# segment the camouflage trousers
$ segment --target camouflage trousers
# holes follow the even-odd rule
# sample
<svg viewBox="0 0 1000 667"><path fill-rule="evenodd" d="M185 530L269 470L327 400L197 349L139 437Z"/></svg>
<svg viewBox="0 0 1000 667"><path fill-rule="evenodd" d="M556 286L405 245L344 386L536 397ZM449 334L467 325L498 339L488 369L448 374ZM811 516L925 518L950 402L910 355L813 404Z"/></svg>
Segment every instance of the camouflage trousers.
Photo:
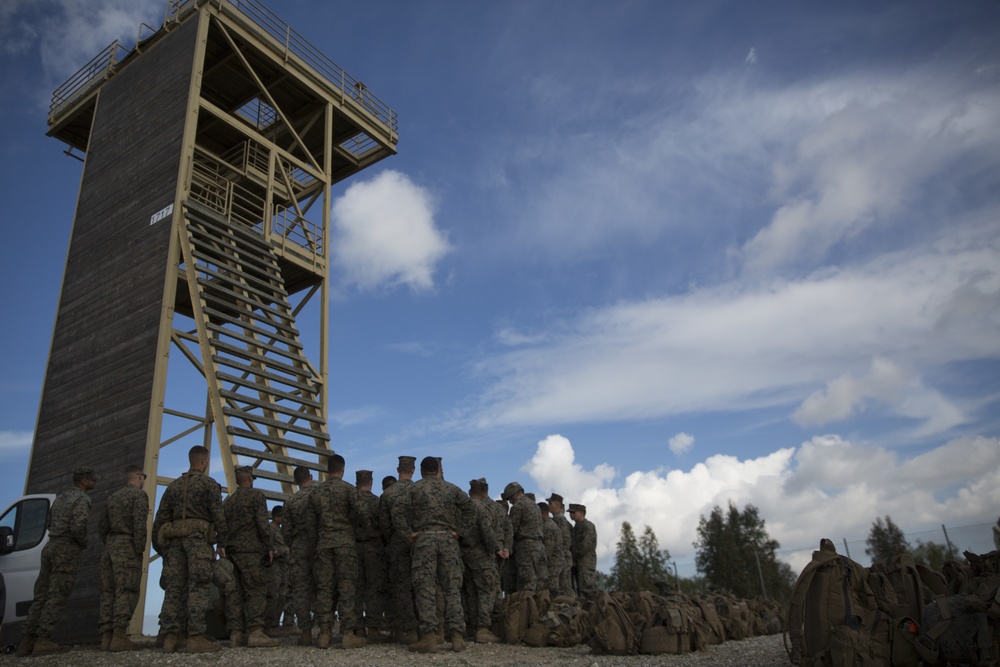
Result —
<svg viewBox="0 0 1000 667"><path fill-rule="evenodd" d="M142 563L142 554L136 554L132 536L111 534L108 538L101 560L99 577L100 593L100 612L99 629L100 633L111 632L116 628L127 628L138 602Z"/></svg>
<svg viewBox="0 0 1000 667"><path fill-rule="evenodd" d="M277 627L286 608L287 593L289 586L289 577L290 569L287 560L283 558L274 560L266 575L268 580L266 602L264 614L266 627Z"/></svg>
<svg viewBox="0 0 1000 667"><path fill-rule="evenodd" d="M358 570L358 562L356 546L348 546L317 549L315 566L316 592L316 619L322 626L332 626L334 607L339 613L342 633L360 628L356 607ZM339 604L334 604L335 591L339 599Z"/></svg>
<svg viewBox="0 0 1000 667"><path fill-rule="evenodd" d="M580 597L589 600L593 600L596 595L596 582L595 578L596 566L596 559L587 559L577 563L577 579L578 593Z"/></svg>
<svg viewBox="0 0 1000 667"><path fill-rule="evenodd" d="M547 579L547 569L545 561L545 547L541 540L534 540L529 539L515 541L514 548L516 554L517 572L517 591L536 591L544 587Z"/></svg>
<svg viewBox="0 0 1000 667"><path fill-rule="evenodd" d="M465 632L461 596L463 565L457 540L447 531L424 531L419 534L414 545L412 556L412 577L419 628L423 634L436 632L439 624L437 601L437 591L439 587L444 601L444 623L446 632Z"/></svg>
<svg viewBox="0 0 1000 667"><path fill-rule="evenodd" d="M495 606L496 594L499 589L499 578L494 557L481 548L477 550L466 550L461 553L465 566L462 587L465 610L467 620L473 628L490 627Z"/></svg>
<svg viewBox="0 0 1000 667"><path fill-rule="evenodd" d="M23 630L23 634L41 637L50 637L76 581L80 557L82 549L74 540L67 538L53 538L43 549L41 557L41 567L34 586L33 598Z"/></svg>
<svg viewBox="0 0 1000 667"><path fill-rule="evenodd" d="M554 595L565 595L575 597L576 595L572 583L572 557L569 552L565 552L564 557L560 565L558 572L556 588L551 591Z"/></svg>
<svg viewBox="0 0 1000 667"><path fill-rule="evenodd" d="M262 551L251 551L231 552L227 549L227 556L233 563L237 586L231 595L226 596L226 620L230 631L245 631L251 628L265 626L265 610L267 599L269 569L261 564Z"/></svg>
<svg viewBox="0 0 1000 667"><path fill-rule="evenodd" d="M385 553L381 543L381 538L357 542L357 549L359 568L358 586L359 602L359 610L364 612L364 626L369 629L382 629L385 625L385 607L387 570L385 559Z"/></svg>
<svg viewBox="0 0 1000 667"><path fill-rule="evenodd" d="M190 536L172 539L166 550L163 566L164 599L161 610L161 631L167 633L179 633L184 627L191 636L204 634L206 630L206 612L210 606L211 594L212 565L214 561L214 550L206 535L198 532Z"/></svg>
<svg viewBox="0 0 1000 667"><path fill-rule="evenodd" d="M315 597L314 561L315 551L314 546L310 545L306 548L292 548L292 560L290 573L291 603L300 630L307 630L313 628L313 616Z"/></svg>
<svg viewBox="0 0 1000 667"><path fill-rule="evenodd" d="M411 548L408 542L404 538L394 535L386 549L389 566L389 596L387 608L387 613L391 626L398 632L409 632L417 630L417 618L413 595Z"/></svg>

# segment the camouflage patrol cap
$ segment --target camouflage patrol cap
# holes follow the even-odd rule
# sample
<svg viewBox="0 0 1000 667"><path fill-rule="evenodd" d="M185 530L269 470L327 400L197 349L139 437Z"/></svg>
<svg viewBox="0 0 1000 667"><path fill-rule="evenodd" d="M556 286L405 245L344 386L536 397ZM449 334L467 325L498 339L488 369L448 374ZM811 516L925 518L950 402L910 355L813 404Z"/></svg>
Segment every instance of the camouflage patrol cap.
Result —
<svg viewBox="0 0 1000 667"><path fill-rule="evenodd" d="M552 493L550 497L545 501L550 502L557 502L562 505L565 502L562 496L556 493Z"/></svg>
<svg viewBox="0 0 1000 667"><path fill-rule="evenodd" d="M367 470L357 470L356 473L356 484L359 486L364 485L371 484L373 480L373 471Z"/></svg>
<svg viewBox="0 0 1000 667"><path fill-rule="evenodd" d="M530 500L534 503L536 500L535 494L533 493L525 493L524 495Z"/></svg>
<svg viewBox="0 0 1000 667"><path fill-rule="evenodd" d="M74 477L81 477L85 478L96 479L96 473L94 468L90 466L79 466L74 469L73 473Z"/></svg>
<svg viewBox="0 0 1000 667"><path fill-rule="evenodd" d="M569 509L570 513L580 511L586 513L586 506L581 504L569 504Z"/></svg>
<svg viewBox="0 0 1000 667"><path fill-rule="evenodd" d="M484 492L488 491L488 487L486 484L484 479L472 479L469 483L470 492Z"/></svg>
<svg viewBox="0 0 1000 667"><path fill-rule="evenodd" d="M256 476L254 474L254 470L252 466L239 466L234 469L235 474L250 474L251 478L256 479Z"/></svg>
<svg viewBox="0 0 1000 667"><path fill-rule="evenodd" d="M517 482L509 482L501 495L501 500L510 500L519 493L523 493L523 487Z"/></svg>
<svg viewBox="0 0 1000 667"><path fill-rule="evenodd" d="M410 456L398 456L399 462L397 470L401 472L411 472L415 470L416 457Z"/></svg>
<svg viewBox="0 0 1000 667"><path fill-rule="evenodd" d="M543 501L544 502L538 502L537 505L539 509L547 513L549 512L549 508L548 503Z"/></svg>

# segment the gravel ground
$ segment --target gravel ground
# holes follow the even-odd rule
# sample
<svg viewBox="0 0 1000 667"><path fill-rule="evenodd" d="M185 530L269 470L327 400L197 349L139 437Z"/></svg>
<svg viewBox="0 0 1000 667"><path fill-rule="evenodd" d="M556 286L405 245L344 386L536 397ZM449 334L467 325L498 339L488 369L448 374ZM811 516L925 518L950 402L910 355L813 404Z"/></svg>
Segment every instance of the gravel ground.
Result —
<svg viewBox="0 0 1000 667"><path fill-rule="evenodd" d="M596 655L586 646L567 648L533 648L524 646L469 644L466 652L452 653L446 645L434 654L414 654L401 645L370 645L361 649L347 651L334 648L325 650L295 646L293 638L285 638L282 646L269 649L227 648L211 654L164 653L155 649L123 653L99 652L96 647L82 646L61 654L20 659L8 654L0 657L1 664L22 664L43 667L79 666L84 667L150 667L200 665L307 667L326 665L342 665L350 667L366 667L371 665L414 666L460 666L521 667L535 665L557 667L607 667L611 666L642 667L657 665L684 667L700 666L749 667L787 667L791 665L784 650L781 635L770 635L711 646L703 652L684 655L638 656L614 656Z"/></svg>

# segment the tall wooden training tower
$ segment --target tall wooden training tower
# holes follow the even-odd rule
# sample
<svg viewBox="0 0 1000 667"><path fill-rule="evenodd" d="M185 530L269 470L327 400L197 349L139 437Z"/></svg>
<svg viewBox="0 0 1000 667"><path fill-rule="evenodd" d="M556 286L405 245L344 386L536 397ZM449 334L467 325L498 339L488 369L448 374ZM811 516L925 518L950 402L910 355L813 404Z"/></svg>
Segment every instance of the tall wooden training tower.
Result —
<svg viewBox="0 0 1000 667"><path fill-rule="evenodd" d="M328 386L327 321L331 186L395 152L397 137L396 113L256 0L169 0L162 28L142 26L134 49L112 43L53 93L48 133L86 156L26 485L26 493L56 493L68 487L74 465L95 465L101 478L93 498L92 534L105 498L120 487L122 466L141 462L158 488L146 487L151 496L186 467L187 448L206 443L221 460L231 490L236 465L253 465L269 497L278 499L293 491L292 469L300 464L322 472L331 449L326 425ZM94 534L59 636L80 639L97 636L99 540ZM309 301L319 312L317 332L297 329L296 317ZM199 380L171 394L168 379L185 371ZM166 470L161 458L169 445L185 465ZM141 628L142 604L131 629Z"/></svg>

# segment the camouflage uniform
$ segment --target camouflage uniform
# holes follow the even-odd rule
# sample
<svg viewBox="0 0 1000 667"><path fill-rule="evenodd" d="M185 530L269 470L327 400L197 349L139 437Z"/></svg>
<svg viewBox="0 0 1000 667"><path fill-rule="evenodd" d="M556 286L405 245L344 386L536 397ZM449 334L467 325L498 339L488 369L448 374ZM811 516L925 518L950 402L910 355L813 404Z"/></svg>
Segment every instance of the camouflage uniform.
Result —
<svg viewBox="0 0 1000 667"><path fill-rule="evenodd" d="M490 514L500 548L507 549L509 553L513 548L513 532L509 516L506 509L506 503L501 501L494 501L485 497L482 502ZM503 595L503 575L510 565L510 561L497 556L495 561L498 575L495 587L493 616L497 617L502 613Z"/></svg>
<svg viewBox="0 0 1000 667"><path fill-rule="evenodd" d="M358 491L360 501L367 506L366 512L372 519L367 529L359 525L355 532L359 567L358 589L364 612L364 625L370 632L382 629L385 623L385 600L387 585L386 553L382 541L382 532L378 520L379 497L368 491Z"/></svg>
<svg viewBox="0 0 1000 667"><path fill-rule="evenodd" d="M281 620L281 616L286 607L287 592L289 585L289 563L290 551L279 527L272 522L268 525L272 536L272 542L274 553L273 561L268 574L267 598L264 615L267 628L273 628L278 626Z"/></svg>
<svg viewBox="0 0 1000 667"><path fill-rule="evenodd" d="M133 485L126 485L107 499L99 521L99 534L105 546L100 565L100 611L99 632L104 633L111 632L116 628L127 628L138 602L141 573L146 547L146 534L149 509L148 495L141 489Z"/></svg>
<svg viewBox="0 0 1000 667"><path fill-rule="evenodd" d="M575 596L572 584L572 578L571 574L573 559L572 552L573 536L573 528L563 512L553 515L552 520L559 529L561 538L561 554L557 565L558 571L557 575L552 574L553 563L549 562L550 574L550 580L554 580L555 576L558 576L557 590L552 590L553 594Z"/></svg>
<svg viewBox="0 0 1000 667"><path fill-rule="evenodd" d="M578 591L580 596L589 599L593 599L596 593L595 573L596 569L596 552L597 540L596 529L593 523L585 518L574 525L573 540L573 559L577 569Z"/></svg>
<svg viewBox="0 0 1000 667"><path fill-rule="evenodd" d="M539 507L526 495L522 495L512 506L510 516L513 531L517 568L517 590L522 591L536 591L543 585L547 576L545 566L545 548L543 543L542 527Z"/></svg>
<svg viewBox="0 0 1000 667"><path fill-rule="evenodd" d="M76 581L80 555L87 545L87 527L91 506L91 500L84 491L74 487L59 495L50 508L50 524L49 541L42 550L40 570L34 586L33 598L23 630L23 635L44 638L50 637Z"/></svg>
<svg viewBox="0 0 1000 667"><path fill-rule="evenodd" d="M210 590L214 558L213 543L214 536L218 536L218 543L225 545L228 536L225 517L221 507L221 486L203 471L191 470L169 484L163 495L155 517L153 529L154 546L164 557L163 567L164 597L161 613L161 632L178 634L184 626L190 635L203 635L206 630L206 612L210 606ZM184 534L161 543L159 537L161 529L170 523L172 531Z"/></svg>
<svg viewBox="0 0 1000 667"><path fill-rule="evenodd" d="M466 526L462 534L461 554L464 565L464 576L462 587L467 602L465 611L474 628L490 628L499 582L495 555L501 548L490 511L486 506L495 504L491 499L473 500L473 515L471 523Z"/></svg>
<svg viewBox="0 0 1000 667"><path fill-rule="evenodd" d="M447 633L463 633L464 627L461 593L463 567L457 537L461 528L472 521L473 506L470 497L456 486L438 477L426 477L408 487L408 492L400 497L392 509L392 524L404 535L417 533L412 552L412 577L420 631L426 636L437 632L439 618L437 612L436 589L440 586L444 601L444 624Z"/></svg>
<svg viewBox="0 0 1000 667"><path fill-rule="evenodd" d="M315 603L316 617L321 626L328 627L333 625L334 601L334 591L339 595L338 611L341 624L341 632L345 634L360 627L356 604L357 597L358 563L354 528L360 520L362 526L370 523L366 510L361 504L355 487L339 478L332 477L316 488L309 499L318 524L318 539L315 559L316 599Z"/></svg>
<svg viewBox="0 0 1000 667"><path fill-rule="evenodd" d="M411 548L405 536L396 525L392 517L394 508L400 498L405 495L413 484L412 480L402 478L382 493L379 505L379 523L385 545L389 568L388 576L390 593L387 608L390 624L397 633L404 633L417 631L417 619L413 596Z"/></svg>
<svg viewBox="0 0 1000 667"><path fill-rule="evenodd" d="M309 496L319 487L313 486L303 487L284 503L282 531L285 540L289 547L291 556L291 595L299 630L310 630L313 626L313 616L315 588L314 571L314 562L318 531L318 526Z"/></svg>
<svg viewBox="0 0 1000 667"><path fill-rule="evenodd" d="M233 562L237 584L234 593L226 597L226 619L230 631L241 631L264 626L269 573L262 560L268 550L273 549L273 536L268 518L265 495L261 491L250 487L237 487L222 504L230 539L226 543L226 555Z"/></svg>
<svg viewBox="0 0 1000 667"><path fill-rule="evenodd" d="M542 518L543 536L543 542L545 550L547 571L547 577L544 581L540 581L540 587L548 589L553 596L558 595L559 576L563 559L563 550L562 534L555 522L550 517L546 516Z"/></svg>

